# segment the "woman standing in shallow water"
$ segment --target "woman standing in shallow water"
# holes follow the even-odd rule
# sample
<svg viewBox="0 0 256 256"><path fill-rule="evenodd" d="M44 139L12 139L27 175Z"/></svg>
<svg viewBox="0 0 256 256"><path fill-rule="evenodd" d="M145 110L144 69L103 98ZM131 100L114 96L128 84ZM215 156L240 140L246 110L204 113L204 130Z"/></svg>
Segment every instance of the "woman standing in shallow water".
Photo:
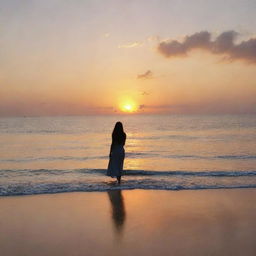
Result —
<svg viewBox="0 0 256 256"><path fill-rule="evenodd" d="M123 130L123 126L121 122L117 122L112 133L112 143L110 148L109 161L107 173L107 175L112 177L112 178L116 177L119 185L121 182L121 178L123 170L123 165L125 154L124 147L126 139L126 135Z"/></svg>

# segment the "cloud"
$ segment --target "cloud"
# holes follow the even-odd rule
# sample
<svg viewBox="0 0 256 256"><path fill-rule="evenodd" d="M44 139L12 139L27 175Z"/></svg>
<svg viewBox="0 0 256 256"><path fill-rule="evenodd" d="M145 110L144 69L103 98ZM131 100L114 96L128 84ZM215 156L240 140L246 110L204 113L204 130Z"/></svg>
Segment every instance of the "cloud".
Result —
<svg viewBox="0 0 256 256"><path fill-rule="evenodd" d="M119 45L118 48L131 48L140 47L144 44L140 42L134 42L132 43L125 44L123 45Z"/></svg>
<svg viewBox="0 0 256 256"><path fill-rule="evenodd" d="M145 96L150 95L150 93L146 91L142 91L141 94L141 95Z"/></svg>
<svg viewBox="0 0 256 256"><path fill-rule="evenodd" d="M149 113L165 113L186 114L239 114L243 114L256 113L255 106L255 99L247 100L246 104L242 104L238 101L234 102L224 99L220 99L207 102L203 102L183 104L176 104L154 105L143 105L145 104L139 106L139 110Z"/></svg>
<svg viewBox="0 0 256 256"><path fill-rule="evenodd" d="M200 32L190 35L186 36L182 42L175 40L163 41L158 44L158 51L164 56L168 58L174 57L178 57L187 56L188 52L194 49L202 49L208 51L213 54L221 55L225 56L232 61L237 60L243 60L252 63L256 64L256 38L251 38L246 41L243 41L235 45L235 41L239 34L233 30L221 33L215 40L211 40L212 35L208 31L204 31Z"/></svg>
<svg viewBox="0 0 256 256"><path fill-rule="evenodd" d="M147 70L146 72L142 74L138 74L137 77L137 79L152 79L153 77L153 72L151 70Z"/></svg>
<svg viewBox="0 0 256 256"><path fill-rule="evenodd" d="M145 108L160 109L165 110L163 109L168 110L182 108L192 107L190 105L186 104L166 104L164 105L150 105L144 106Z"/></svg>

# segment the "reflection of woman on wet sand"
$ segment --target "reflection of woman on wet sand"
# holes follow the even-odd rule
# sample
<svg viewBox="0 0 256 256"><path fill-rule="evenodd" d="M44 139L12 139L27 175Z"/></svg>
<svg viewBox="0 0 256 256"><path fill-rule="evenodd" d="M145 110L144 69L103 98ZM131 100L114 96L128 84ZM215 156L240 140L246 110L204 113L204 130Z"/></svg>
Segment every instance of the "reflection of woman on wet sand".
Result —
<svg viewBox="0 0 256 256"><path fill-rule="evenodd" d="M107 192L111 203L112 209L112 218L117 232L120 233L122 231L125 219L125 212L124 201L123 199L121 190L111 190Z"/></svg>

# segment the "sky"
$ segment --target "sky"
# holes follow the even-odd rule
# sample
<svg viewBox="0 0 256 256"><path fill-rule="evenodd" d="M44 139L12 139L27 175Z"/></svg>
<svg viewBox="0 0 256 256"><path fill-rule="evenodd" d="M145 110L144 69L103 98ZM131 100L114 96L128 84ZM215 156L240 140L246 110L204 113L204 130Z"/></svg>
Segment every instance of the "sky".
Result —
<svg viewBox="0 0 256 256"><path fill-rule="evenodd" d="M90 114L141 113L200 114L231 113L238 114L256 113L256 0L136 0L22 0L0 1L0 116L83 115Z"/></svg>

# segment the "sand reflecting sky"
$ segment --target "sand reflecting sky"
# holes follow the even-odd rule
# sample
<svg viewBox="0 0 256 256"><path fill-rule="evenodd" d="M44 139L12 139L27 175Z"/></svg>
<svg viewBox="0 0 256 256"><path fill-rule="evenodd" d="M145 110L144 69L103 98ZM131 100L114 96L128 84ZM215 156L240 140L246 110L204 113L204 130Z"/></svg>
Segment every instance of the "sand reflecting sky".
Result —
<svg viewBox="0 0 256 256"><path fill-rule="evenodd" d="M49 195L13 197L0 197L0 223L1 227L0 242L1 250L5 256L28 255L103 255L130 255L134 254L149 255L164 255L168 254L181 255L205 255L209 254L218 255L254 255L256 250L254 242L255 235L255 190L251 189L242 190L209 190L172 192L168 191L145 191L141 190L127 191L111 191L107 193L72 193Z"/></svg>

